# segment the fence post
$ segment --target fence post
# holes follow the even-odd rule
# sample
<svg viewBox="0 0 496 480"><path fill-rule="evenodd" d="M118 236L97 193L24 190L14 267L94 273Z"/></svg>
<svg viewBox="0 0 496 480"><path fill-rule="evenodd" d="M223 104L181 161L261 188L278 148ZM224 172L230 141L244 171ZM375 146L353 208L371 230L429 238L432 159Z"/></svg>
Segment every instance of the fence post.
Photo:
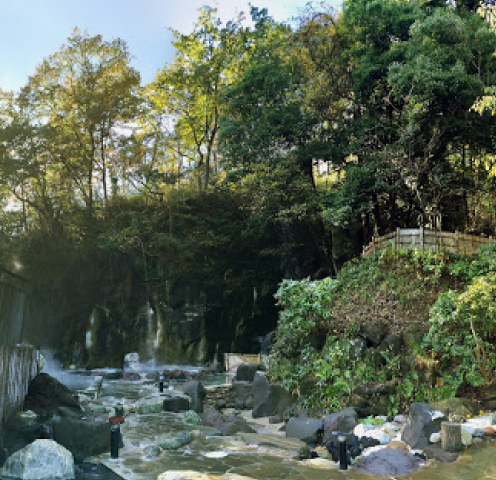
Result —
<svg viewBox="0 0 496 480"><path fill-rule="evenodd" d="M455 232L455 253L460 253L459 248L459 233L457 229Z"/></svg>
<svg viewBox="0 0 496 480"><path fill-rule="evenodd" d="M420 244L421 250L424 250L424 228L422 225L420 228Z"/></svg>
<svg viewBox="0 0 496 480"><path fill-rule="evenodd" d="M401 241L401 232L399 227L396 228L395 246L395 250L399 250L400 249Z"/></svg>

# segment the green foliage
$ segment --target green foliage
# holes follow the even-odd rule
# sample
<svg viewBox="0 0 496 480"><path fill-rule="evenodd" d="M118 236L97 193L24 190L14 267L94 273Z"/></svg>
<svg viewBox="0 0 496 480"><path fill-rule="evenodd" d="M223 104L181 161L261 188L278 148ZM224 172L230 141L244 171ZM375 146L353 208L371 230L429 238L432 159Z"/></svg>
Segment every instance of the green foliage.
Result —
<svg viewBox="0 0 496 480"><path fill-rule="evenodd" d="M395 392L389 399L389 411L397 414L413 401L430 401L446 398L454 394L453 383L447 376L443 381L445 386L435 390L411 365L406 367L400 356L381 351L386 365L378 368L372 359L363 359L356 350L353 342L360 322L364 320L373 321L370 317L370 303L385 295L396 300L394 314L398 320L400 308L405 307L405 321L413 321L412 305L416 306L417 314L424 312L416 321L427 323L430 303L425 303L428 297L434 304L438 292L446 288L454 279L449 267L454 262L470 264L471 257L464 258L441 252L408 249L399 251L386 250L362 259L348 262L339 273L336 279L327 278L321 281L283 281L276 295L281 308L275 344L270 357L269 373L272 378L283 382L293 392L301 395L303 400L308 406L329 410L339 408L348 403L356 387L363 383L392 382L396 385Z"/></svg>
<svg viewBox="0 0 496 480"><path fill-rule="evenodd" d="M491 273L473 279L464 292L449 291L441 295L431 311L430 328L425 343L441 361L446 369L451 371L459 377L461 381L473 385L492 382L494 369L496 368L496 282L495 275Z"/></svg>

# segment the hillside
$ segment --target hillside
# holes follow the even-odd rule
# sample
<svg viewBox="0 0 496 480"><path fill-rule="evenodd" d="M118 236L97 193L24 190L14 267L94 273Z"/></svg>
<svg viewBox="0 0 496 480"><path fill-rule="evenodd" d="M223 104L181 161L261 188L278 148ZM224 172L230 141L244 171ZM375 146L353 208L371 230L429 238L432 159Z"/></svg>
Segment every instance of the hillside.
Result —
<svg viewBox="0 0 496 480"><path fill-rule="evenodd" d="M355 395L366 386L368 404L377 404L377 385L386 385L381 411L395 412L410 401L434 400L454 396L459 389L490 383L496 362L495 340L496 336L496 244L491 244L472 256L412 249L397 251L387 250L346 264L335 279L328 278L320 281L286 281L281 284L277 296L281 310L271 362L270 372L273 378L282 381L307 404L318 408L331 409L350 403L364 402L363 395Z"/></svg>

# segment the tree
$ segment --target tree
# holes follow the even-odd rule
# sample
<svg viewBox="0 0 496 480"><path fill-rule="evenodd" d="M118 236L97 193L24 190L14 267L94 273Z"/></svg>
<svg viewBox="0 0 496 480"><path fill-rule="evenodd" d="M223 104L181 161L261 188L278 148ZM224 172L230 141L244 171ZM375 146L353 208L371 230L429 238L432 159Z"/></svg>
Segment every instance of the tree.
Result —
<svg viewBox="0 0 496 480"><path fill-rule="evenodd" d="M119 126L135 119L140 76L129 64L130 56L125 44L122 40L104 41L101 36L91 37L76 30L61 50L43 61L21 92L18 99L20 111L36 131L42 149L36 152L36 157L26 159L34 165L42 155L49 160L49 171L59 171L75 204L84 203L89 217L94 215L95 199L102 198L107 205L110 180L116 167L112 163L113 148L119 133Z"/></svg>
<svg viewBox="0 0 496 480"><path fill-rule="evenodd" d="M238 39L244 32L237 22L232 21L223 26L216 16L217 10L207 7L200 10L200 15L192 33L186 35L173 30L175 39L173 42L176 52L173 62L158 73L156 80L150 85L149 94L157 122L163 122L164 116L173 120L173 128L168 132L167 147L175 154L171 157L180 176L190 176L196 183L199 191L206 191L217 168L217 144L220 125L220 96L222 88L229 83L244 53L238 49Z"/></svg>

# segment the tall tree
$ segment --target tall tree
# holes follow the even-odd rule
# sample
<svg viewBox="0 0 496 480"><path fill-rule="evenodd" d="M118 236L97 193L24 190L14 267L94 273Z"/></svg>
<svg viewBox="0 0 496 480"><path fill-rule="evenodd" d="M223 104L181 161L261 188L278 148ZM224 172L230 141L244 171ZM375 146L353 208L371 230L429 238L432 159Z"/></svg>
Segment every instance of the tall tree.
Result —
<svg viewBox="0 0 496 480"><path fill-rule="evenodd" d="M175 163L175 168L181 167L180 176L190 177L196 184L199 191L206 191L217 168L217 139L220 126L220 96L222 88L230 82L238 64L243 60L243 52L239 50L239 36L243 36L243 31L238 22L229 22L223 26L217 15L216 9L205 7L200 10L200 15L192 33L183 35L178 31L173 31L175 39L172 43L176 50L173 62L158 73L155 82L150 85L149 96L152 101L157 121L162 122L164 117L173 121L173 126L167 133L167 144L169 149L175 153L171 160Z"/></svg>
<svg viewBox="0 0 496 480"><path fill-rule="evenodd" d="M59 52L45 59L20 93L19 106L43 140L44 152L71 183L75 201L84 203L90 216L94 215L95 199L100 198L107 203L110 180L113 171L112 154L115 140L119 135L119 126L135 118L140 77L137 71L130 67L130 55L124 42L120 40L104 41L101 36L91 37L76 30Z"/></svg>

